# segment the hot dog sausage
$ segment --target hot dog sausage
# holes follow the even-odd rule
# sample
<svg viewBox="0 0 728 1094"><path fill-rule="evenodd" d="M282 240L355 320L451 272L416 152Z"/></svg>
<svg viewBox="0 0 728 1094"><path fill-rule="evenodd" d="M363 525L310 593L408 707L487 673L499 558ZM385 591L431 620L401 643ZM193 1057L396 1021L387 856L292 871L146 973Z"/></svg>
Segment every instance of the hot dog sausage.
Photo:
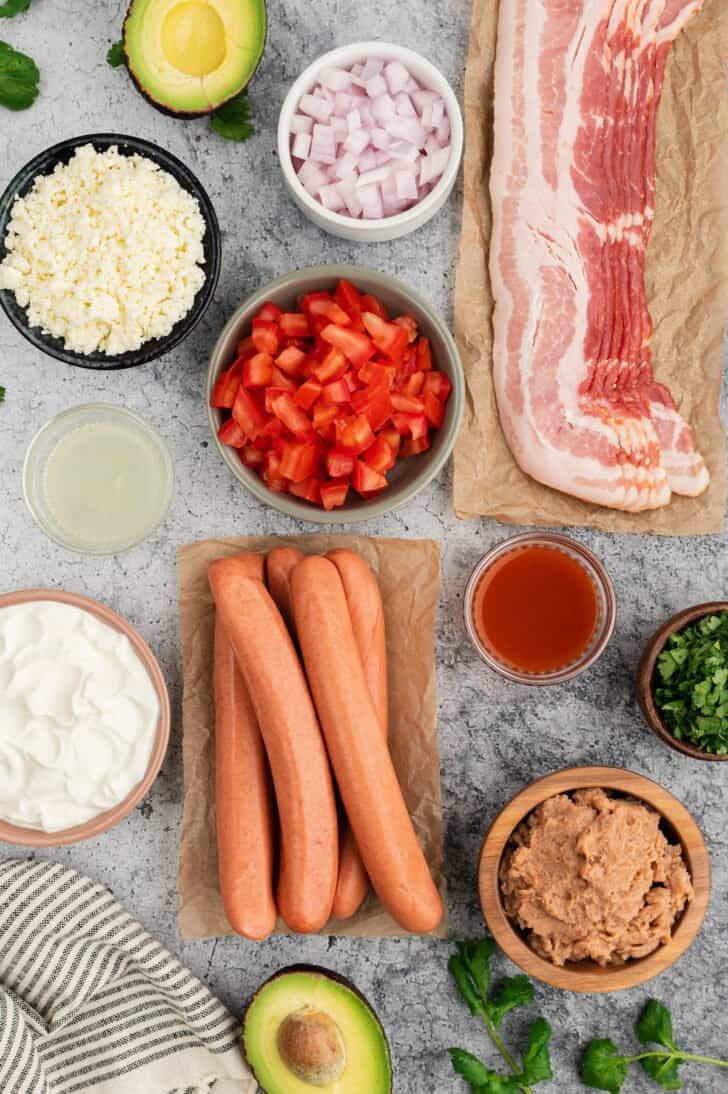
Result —
<svg viewBox="0 0 728 1094"><path fill-rule="evenodd" d="M337 549L327 553L327 557L336 567L345 592L355 638L370 693L386 740L388 731L388 697L386 641L383 606L377 582L364 560L354 552L346 549ZM350 918L362 904L369 890L369 880L348 822L342 829L339 874L333 910L335 918Z"/></svg>
<svg viewBox="0 0 728 1094"><path fill-rule="evenodd" d="M280 865L277 892L278 909L288 925L298 932L313 932L324 926L331 914L338 870L338 838L336 805L328 757L304 673L285 624L264 585L238 573L219 570L210 577L216 604L247 686L265 744L273 778L281 828Z"/></svg>
<svg viewBox="0 0 728 1094"><path fill-rule="evenodd" d="M427 932L435 928L442 918L443 906L417 839L371 697L358 651L344 591L337 569L329 560L314 556L304 559L293 572L291 580L295 622L306 669L337 782L358 847L373 886L385 906L402 927L413 932Z"/></svg>
<svg viewBox="0 0 728 1094"><path fill-rule="evenodd" d="M266 559L266 574L268 588L272 597L292 634L294 630L294 624L290 596L290 575L293 569L304 557L301 551L292 547L280 547L270 551Z"/></svg>

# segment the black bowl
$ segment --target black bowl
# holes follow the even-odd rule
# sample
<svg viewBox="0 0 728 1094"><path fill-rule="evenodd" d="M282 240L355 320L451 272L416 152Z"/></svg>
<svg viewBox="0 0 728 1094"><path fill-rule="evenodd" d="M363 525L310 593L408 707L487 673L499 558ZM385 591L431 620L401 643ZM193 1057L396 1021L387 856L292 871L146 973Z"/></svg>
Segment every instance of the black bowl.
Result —
<svg viewBox="0 0 728 1094"><path fill-rule="evenodd" d="M110 370L127 368L143 364L162 356L185 339L201 319L212 298L219 278L221 259L221 238L217 217L210 199L201 184L184 163L155 144L131 136L104 133L76 137L57 144L36 156L19 171L0 198L0 263L7 253L5 238L13 204L17 196L23 196L30 190L37 176L51 173L58 163L68 163L77 148L90 143L99 151L115 145L123 155L139 154L150 159L174 177L183 189L197 199L206 227L203 243L205 280L198 292L191 310L177 323L166 337L150 340L137 350L117 355L101 353L83 354L66 349L61 339L45 334L40 327L30 327L25 309L19 306L12 290L0 290L0 306L20 333L37 349L68 364L89 369Z"/></svg>

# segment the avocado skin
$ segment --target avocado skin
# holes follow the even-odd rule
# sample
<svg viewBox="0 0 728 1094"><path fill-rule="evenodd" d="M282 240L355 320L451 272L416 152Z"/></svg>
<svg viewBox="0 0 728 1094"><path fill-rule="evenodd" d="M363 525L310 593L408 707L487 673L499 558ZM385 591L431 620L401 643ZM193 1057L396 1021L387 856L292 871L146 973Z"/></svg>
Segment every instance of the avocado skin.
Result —
<svg viewBox="0 0 728 1094"><path fill-rule="evenodd" d="M386 1033L379 1019L376 1011L363 993L347 978L335 972L316 965L300 963L287 966L279 970L267 979L252 996L247 1006L243 1020L244 1027L248 1011L260 994L268 985L277 980L298 973L309 974L326 978L348 989L360 1000L373 1016L381 1032L386 1049L390 1077L389 1094L393 1092L392 1063L391 1050ZM246 1054L246 1061L258 1082L254 1065Z"/></svg>
<svg viewBox="0 0 728 1094"><path fill-rule="evenodd" d="M127 49L127 24L135 5L135 0L131 0L124 20L122 38L126 62L126 67L137 90L148 103L161 113L167 116L182 120L191 120L210 115L245 89L253 79L262 61L268 41L269 25L267 6L267 0L261 0L265 16L264 38L260 57L254 69L250 74L246 83L230 95L211 106L207 109L193 112L189 111L176 110L159 102L146 89L143 83L137 76L133 67L133 61Z"/></svg>

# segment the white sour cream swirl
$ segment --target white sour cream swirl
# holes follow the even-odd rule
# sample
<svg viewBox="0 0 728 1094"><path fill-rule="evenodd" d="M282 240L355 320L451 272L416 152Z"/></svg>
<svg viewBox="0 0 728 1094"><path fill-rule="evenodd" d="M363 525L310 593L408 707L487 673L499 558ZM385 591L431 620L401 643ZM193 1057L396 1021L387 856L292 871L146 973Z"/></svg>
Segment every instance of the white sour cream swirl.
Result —
<svg viewBox="0 0 728 1094"><path fill-rule="evenodd" d="M9 823L54 833L83 823L122 802L145 775L151 757L160 711L159 701L151 679L128 639L87 611L54 601L40 601L0 608L0 817Z"/></svg>

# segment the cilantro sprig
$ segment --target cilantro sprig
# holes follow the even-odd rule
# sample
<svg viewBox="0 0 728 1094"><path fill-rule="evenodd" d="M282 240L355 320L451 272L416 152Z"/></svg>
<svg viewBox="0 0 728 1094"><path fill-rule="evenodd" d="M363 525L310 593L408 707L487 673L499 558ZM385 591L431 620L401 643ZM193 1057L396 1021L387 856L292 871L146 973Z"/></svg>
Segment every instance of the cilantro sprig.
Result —
<svg viewBox="0 0 728 1094"><path fill-rule="evenodd" d="M120 67L126 63L126 56L123 41L120 40L113 43L107 51L106 60L109 65L114 68Z"/></svg>
<svg viewBox="0 0 728 1094"><path fill-rule="evenodd" d="M728 1069L728 1061L689 1053L677 1047L674 1040L671 1013L667 1007L653 999L647 1005L638 1021L636 1029L639 1042L646 1046L662 1046L632 1055L621 1055L613 1042L608 1039L594 1039L588 1046L581 1063L581 1078L587 1087L615 1094L619 1094L627 1080L631 1065L638 1063L662 1090L671 1091L681 1089L682 1084L677 1070L688 1061Z"/></svg>
<svg viewBox="0 0 728 1094"><path fill-rule="evenodd" d="M252 110L246 89L212 112L211 125L214 131L226 139L241 142L250 139L254 134L254 128L252 122Z"/></svg>
<svg viewBox="0 0 728 1094"><path fill-rule="evenodd" d="M703 617L670 637L658 659L654 692L655 703L665 724L678 740L683 740L706 752L718 755L728 755L728 611Z"/></svg>
<svg viewBox="0 0 728 1094"><path fill-rule="evenodd" d="M0 40L0 105L14 111L24 110L31 106L37 97L40 74L37 66L31 57L16 50L6 42Z"/></svg>
<svg viewBox="0 0 728 1094"><path fill-rule="evenodd" d="M492 938L486 937L478 941L456 943L457 953L451 956L448 967L459 991L474 1017L482 1019L491 1040L509 1068L509 1074L491 1070L474 1055L459 1048L449 1049L454 1069L469 1084L473 1094L532 1094L532 1086L552 1078L551 1060L548 1047L552 1030L546 1019L540 1016L530 1026L526 1048L520 1063L506 1045L499 1031L502 1021L511 1010L531 1003L533 996L533 984L524 974L505 978L492 987L491 960L497 948Z"/></svg>
<svg viewBox="0 0 728 1094"><path fill-rule="evenodd" d="M0 4L0 18L12 18L19 14L28 10L31 0L5 0L5 2Z"/></svg>

